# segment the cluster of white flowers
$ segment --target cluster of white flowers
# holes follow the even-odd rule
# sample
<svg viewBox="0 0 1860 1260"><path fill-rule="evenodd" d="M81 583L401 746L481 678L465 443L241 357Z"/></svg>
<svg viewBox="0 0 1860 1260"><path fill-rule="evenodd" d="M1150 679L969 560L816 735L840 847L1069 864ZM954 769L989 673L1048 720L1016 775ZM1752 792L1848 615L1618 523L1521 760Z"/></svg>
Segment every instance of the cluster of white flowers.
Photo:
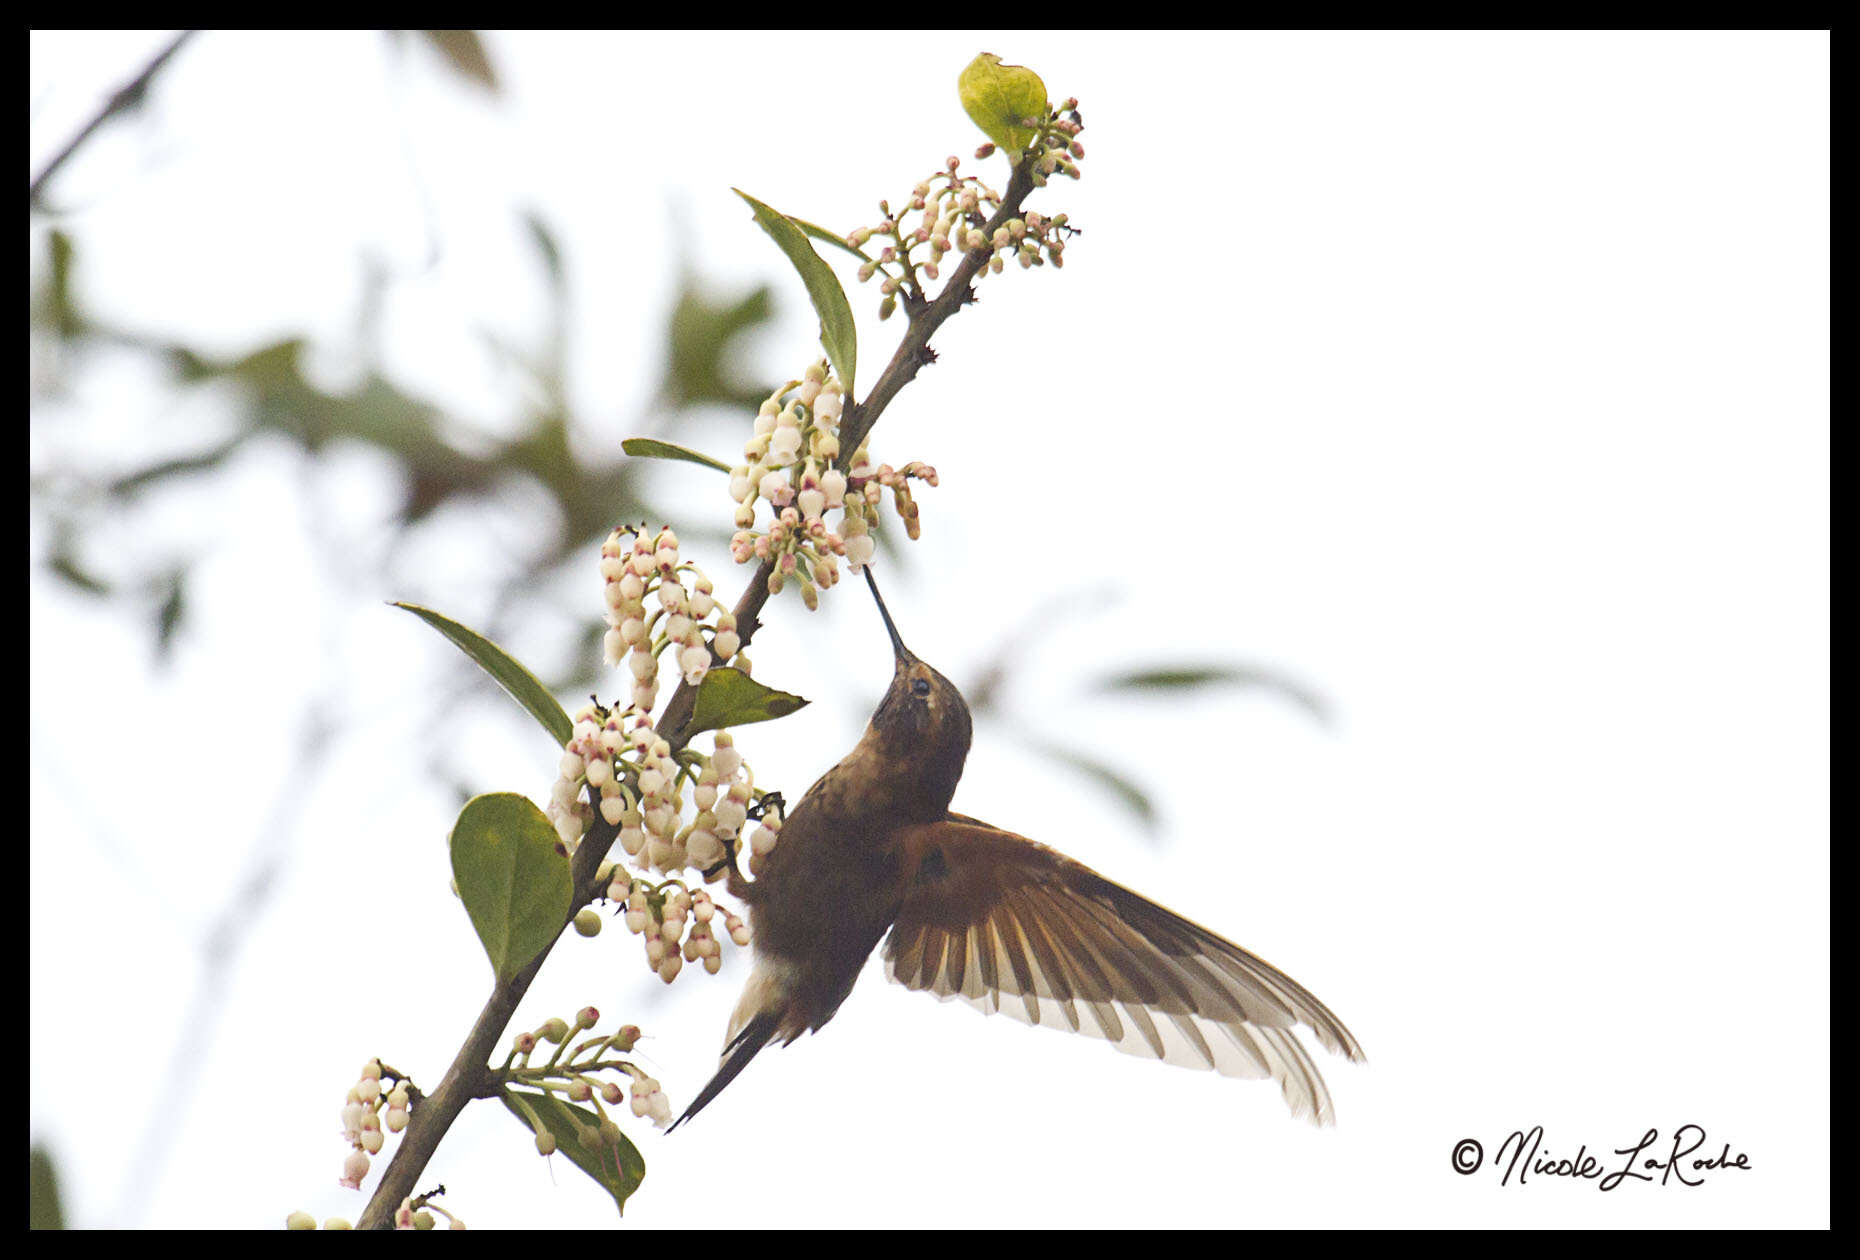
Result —
<svg viewBox="0 0 1860 1260"><path fill-rule="evenodd" d="M585 789L596 789L602 818L618 828L625 853L650 868L668 872L692 864L707 868L719 861L747 817L754 781L727 732L716 733L714 755L674 754L669 743L656 735L650 710L657 699L660 655L673 655L686 683L699 685L717 658L747 669L733 615L714 598L712 583L695 565L681 561L673 530L615 529L603 543L600 561L606 612L605 656L610 664L626 664L632 676L632 703L620 709L588 704L576 713L545 812L571 855L592 822L595 809ZM698 816L688 825L681 823L682 784L691 778L697 783Z"/></svg>
<svg viewBox="0 0 1860 1260"><path fill-rule="evenodd" d="M671 1104L659 1081L649 1075L641 1073L634 1077L630 1090L631 1095L630 1106L632 1113L637 1117L649 1117L657 1127L665 1128L671 1120Z"/></svg>
<svg viewBox="0 0 1860 1260"><path fill-rule="evenodd" d="M912 539L919 535L918 512L907 482L913 478L937 485L935 469L915 461L895 470L889 465L873 467L866 447L843 459L838 432L844 393L825 360L809 366L802 379L784 384L761 404L751 439L745 446L745 463L733 469L728 489L737 506L731 556L737 563L776 560L768 581L770 594L778 594L790 580L798 581L806 608L817 609L820 590L838 582L840 557L855 572L872 557L875 545L870 532L885 490L892 491L894 504ZM757 501L767 502L774 517L765 531L755 530ZM828 512L840 513L829 523Z"/></svg>
<svg viewBox="0 0 1860 1260"><path fill-rule="evenodd" d="M409 1122L410 1097L406 1082L390 1078L392 1085L383 1085L384 1069L378 1059L371 1059L364 1066L356 1083L350 1088L341 1112L343 1135L352 1148L345 1159L339 1185L356 1190L370 1169L370 1157L380 1153L385 1141L383 1131L399 1133Z"/></svg>
<svg viewBox="0 0 1860 1260"><path fill-rule="evenodd" d="M632 707L646 714L652 710L658 693L660 656L670 654L685 682L697 686L711 666L713 649L717 658L728 663L740 646L734 615L715 601L711 582L693 563L681 562L677 537L668 526L654 534L644 528L617 527L603 543L600 562L608 628L604 640L604 656L610 665L626 664L633 678ZM712 632L708 644L703 631Z"/></svg>
<svg viewBox="0 0 1860 1260"><path fill-rule="evenodd" d="M763 815L756 830L750 837L751 853L748 866L752 876L760 876L768 856L777 845L782 823L781 813L769 809Z"/></svg>
<svg viewBox="0 0 1860 1260"><path fill-rule="evenodd" d="M753 772L727 731L714 732L710 755L690 747L675 754L669 742L656 734L651 717L631 708L617 712L589 704L577 714L546 812L565 848L572 853L592 821L594 807L587 798L588 786L598 792L601 817L617 828L620 847L639 869L671 874L688 867L711 871L732 852L757 798ZM696 812L686 821L687 787Z"/></svg>
<svg viewBox="0 0 1860 1260"><path fill-rule="evenodd" d="M745 946L751 941L747 923L737 914L718 905L706 891L689 892L681 885L670 883L656 887L623 876L608 887L609 898L626 906L624 920L629 931L642 936L647 966L667 984L673 983L685 962L699 963L708 974L715 974L721 969L721 944L717 935L719 928L737 947Z"/></svg>

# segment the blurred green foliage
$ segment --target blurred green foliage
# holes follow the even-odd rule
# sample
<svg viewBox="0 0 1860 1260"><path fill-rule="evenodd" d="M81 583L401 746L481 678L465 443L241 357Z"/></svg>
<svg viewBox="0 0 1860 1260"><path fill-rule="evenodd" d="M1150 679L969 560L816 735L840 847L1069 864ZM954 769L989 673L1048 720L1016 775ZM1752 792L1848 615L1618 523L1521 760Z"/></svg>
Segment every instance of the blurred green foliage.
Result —
<svg viewBox="0 0 1860 1260"><path fill-rule="evenodd" d="M566 564L577 563L619 522L678 518L686 536L703 537L703 525L647 498L642 461L615 450L588 453L565 379L570 268L553 230L534 213L523 219L550 301L549 320L538 350L524 351L484 334L487 346L526 376L524 411L493 427L501 438L470 431L438 405L371 367L353 388L332 392L305 374L312 347L302 337L285 337L228 360L176 341L115 328L80 302L81 248L53 215L34 215L45 266L29 297L29 328L55 370L34 374L33 402L60 394L67 374L82 371L95 352L124 349L160 366L176 391L215 388L237 399L232 433L163 453L97 481L70 469L31 481L32 506L45 526L47 571L86 596L132 602L146 621L158 659L186 632L192 559L186 556L129 584L85 563L91 535L108 532L131 502L217 471L254 439L280 436L308 463L347 446L363 446L389 459L403 486L392 527L404 536L444 509L488 496L515 480L541 491L553 507L553 535L536 540L529 569L505 575L487 603L501 610L531 601ZM647 445L679 432L704 407L753 412L768 385L745 375L742 342L774 319L773 293L764 285L732 296L686 268L663 325L658 386L645 423ZM1044 740L1003 702L1015 633L966 690L976 715L1002 723L1029 747L1096 782L1149 832L1159 824L1157 805L1134 781L1088 752ZM1321 723L1329 714L1317 693L1266 668L1216 663L1132 671L1094 684L1105 695L1177 697L1212 687L1256 688L1286 697ZM389 31L386 36L404 48L415 33L461 81L497 96L501 82L482 39L474 31ZM567 613L585 625L572 668L544 682L555 692L584 692L598 684L600 622L586 609ZM152 78L184 36L112 100L71 147L115 114L138 108ZM357 315L357 342L368 346L386 278L364 266L366 299ZM890 560L904 561L889 534L879 538ZM34 210L47 209L38 192L50 170L34 181ZM803 232L844 245L825 230L803 223Z"/></svg>
<svg viewBox="0 0 1860 1260"><path fill-rule="evenodd" d="M29 1230L58 1230L66 1227L55 1167L49 1153L43 1146L34 1144L29 1149Z"/></svg>
<svg viewBox="0 0 1860 1260"><path fill-rule="evenodd" d="M144 604L157 648L168 646L185 627L188 562L127 591L83 562L85 540L133 500L219 468L255 438L282 436L308 461L323 459L347 442L385 455L399 473L404 492L393 517L397 531L410 531L442 508L484 496L514 477L542 491L554 506L555 527L534 570L511 578L512 589L539 585L547 571L588 549L621 520L667 519L666 508L649 501L641 484L644 464L620 453L584 455L562 374L565 305L562 254L547 226L532 216L528 229L556 300L547 346L528 358L500 346L529 375L537 402L502 430L512 435L501 439L465 432L436 405L372 368L355 387L334 393L305 375L311 347L302 337L286 337L233 358L219 358L180 342L118 330L82 307L74 280L81 267L78 245L66 231L51 226L40 239L48 263L29 299L30 329L52 345L51 359L68 371L81 371L93 351L124 348L161 365L175 390L228 386L237 403L232 433L203 446L164 453L95 483L73 484L69 478L34 480L31 497L51 525L50 571L74 588L98 597L129 596ZM761 286L734 300L716 301L694 275L687 276L665 324L659 401L652 409L662 431L674 431L700 406L752 407L759 394L740 379L740 339L773 319L772 294ZM552 683L559 688L589 686L595 679L592 631L582 670ZM57 375L36 385L46 395L61 390Z"/></svg>

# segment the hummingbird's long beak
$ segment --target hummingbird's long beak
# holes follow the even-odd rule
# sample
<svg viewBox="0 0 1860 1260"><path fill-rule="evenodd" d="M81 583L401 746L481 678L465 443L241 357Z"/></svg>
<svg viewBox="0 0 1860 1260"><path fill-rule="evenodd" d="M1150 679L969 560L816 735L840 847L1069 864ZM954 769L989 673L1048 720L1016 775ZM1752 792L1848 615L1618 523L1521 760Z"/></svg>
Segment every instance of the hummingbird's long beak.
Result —
<svg viewBox="0 0 1860 1260"><path fill-rule="evenodd" d="M900 664L912 663L917 659L904 644L883 600L872 574L872 565L866 564L863 570L888 632L897 659Z"/></svg>

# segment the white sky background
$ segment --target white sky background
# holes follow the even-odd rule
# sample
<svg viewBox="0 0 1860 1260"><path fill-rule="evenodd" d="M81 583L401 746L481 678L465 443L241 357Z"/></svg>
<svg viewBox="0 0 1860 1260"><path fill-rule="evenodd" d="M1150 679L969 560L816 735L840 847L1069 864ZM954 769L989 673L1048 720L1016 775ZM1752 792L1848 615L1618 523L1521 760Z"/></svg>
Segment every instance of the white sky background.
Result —
<svg viewBox="0 0 1860 1260"><path fill-rule="evenodd" d="M1045 734L1117 759L1164 801L1166 841L1148 848L1104 795L981 727L956 806L1060 847L1279 963L1336 1009L1367 1047L1367 1068L1325 1057L1341 1125L1293 1124L1273 1087L1171 1069L889 987L873 967L825 1033L764 1056L687 1131L632 1130L650 1166L628 1226L1826 1225L1828 1218L1828 40L1825 34L1076 36L975 31L944 36L491 35L504 98L471 92L420 47L400 73L377 35L205 34L174 60L142 116L111 126L58 179L87 302L116 321L234 354L301 331L331 382L349 379L363 253L403 276L383 313L391 372L469 427L506 424L519 400L474 329L536 345L545 296L517 214L534 207L561 238L575 300L570 382L591 450L640 428L681 249L728 285L776 284L782 321L753 347L757 379L792 376L816 352L803 290L729 188L845 229L980 138L956 103L955 74L982 47L1031 65L1085 111L1085 176L1029 203L1083 226L1064 267L992 279L875 432L880 458L935 463L922 540L886 590L910 644L961 683L1013 632L1033 635L1011 703ZM435 1084L488 989L484 959L446 885L447 784L425 784L418 742L444 741L474 788L546 794L557 759L528 717L488 696L452 729L425 727L454 650L384 600L406 597L472 616L486 560L544 528L514 496L422 538L399 589L353 589L316 570L312 534L372 554L399 490L380 462L353 454L306 478L284 451L251 449L226 477L127 518L108 572L204 548L192 621L171 669L153 669L145 626L46 578L42 522L32 521L31 1131L53 1145L76 1224L275 1226L291 1208L356 1217L365 1197L339 1189L341 1096L370 1053ZM800 789L849 746L889 675L889 651L865 595L846 586L815 619L784 598L753 651L759 677L817 699L799 717L738 735L762 782ZM675 1105L703 1084L745 968L682 976L669 1001L619 927L559 946L523 1010L528 1024L588 1002L637 1022ZM470 1108L424 1176L472 1226L611 1226L612 1202L489 1102ZM1696 1190L1454 1175L1452 1145L1542 1123L1551 1152L1604 1151L1690 1121L1751 1159ZM223 430L224 410L113 367L29 428L32 468L113 466ZM29 97L34 171L167 36L34 34ZM1083 681L1131 663L1265 662L1322 690L1338 709L1332 731L1268 695L1213 692L1183 706L1088 696ZM232 967L212 1036L179 1026L201 983L210 927L260 853L262 832L287 858ZM300 791L287 753L332 670L350 733ZM898 335L848 273L869 384ZM728 519L712 473L665 468L662 498ZM1118 600L1028 632L1026 610L1094 585ZM200 1075L154 1122L177 1044ZM743 575L706 556L723 594ZM428 269L427 197L442 251Z"/></svg>

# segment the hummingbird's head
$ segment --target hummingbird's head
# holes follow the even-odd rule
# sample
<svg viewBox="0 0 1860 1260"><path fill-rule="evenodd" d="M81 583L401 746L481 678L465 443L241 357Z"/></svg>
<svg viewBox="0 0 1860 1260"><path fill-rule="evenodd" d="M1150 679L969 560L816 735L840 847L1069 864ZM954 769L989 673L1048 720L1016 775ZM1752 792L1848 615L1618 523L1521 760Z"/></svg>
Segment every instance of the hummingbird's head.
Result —
<svg viewBox="0 0 1860 1260"><path fill-rule="evenodd" d="M935 798L932 812L940 816L952 797L971 743L972 725L969 710L958 689L949 680L913 654L903 642L885 606L868 564L864 570L894 648L894 679L871 718L868 737L878 736L888 756L908 765L921 784L926 798Z"/></svg>

